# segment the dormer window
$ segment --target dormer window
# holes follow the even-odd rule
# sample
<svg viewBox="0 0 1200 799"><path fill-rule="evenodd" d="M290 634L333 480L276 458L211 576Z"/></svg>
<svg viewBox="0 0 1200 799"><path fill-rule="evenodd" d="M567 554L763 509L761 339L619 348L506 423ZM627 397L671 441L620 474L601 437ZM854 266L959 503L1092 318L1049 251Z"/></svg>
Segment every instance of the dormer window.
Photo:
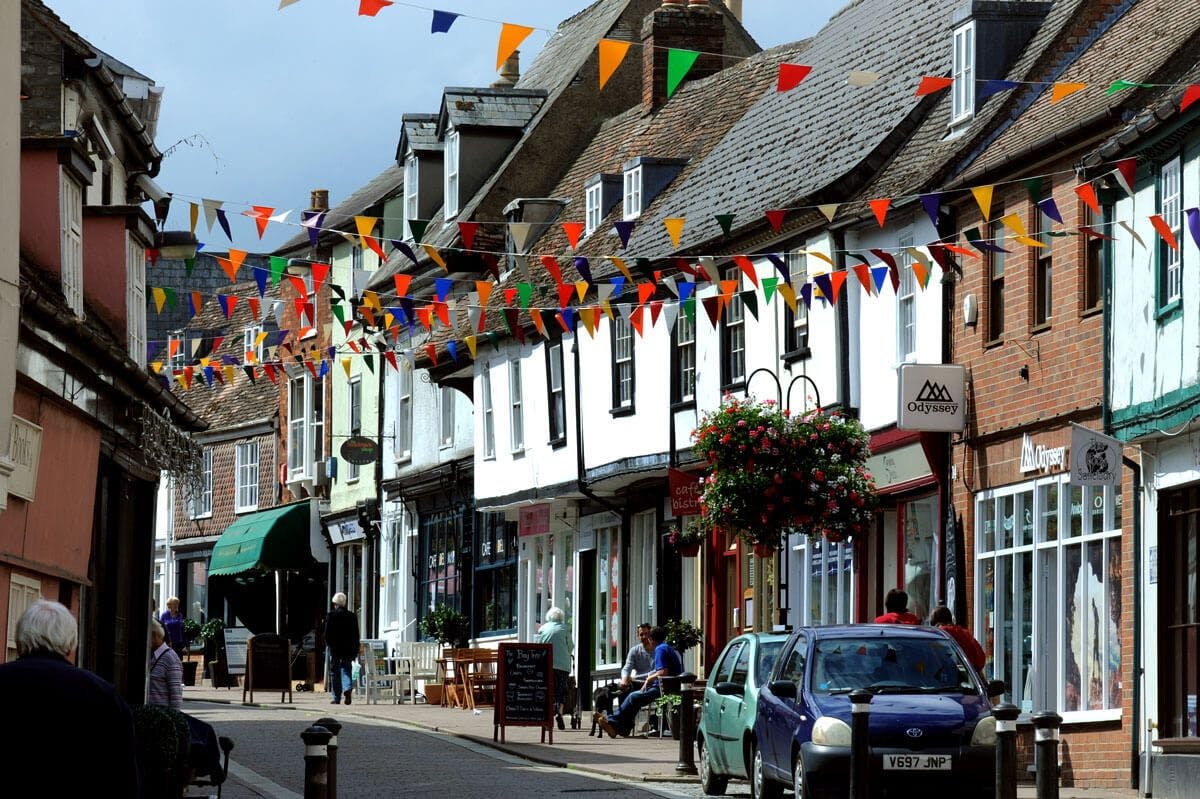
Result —
<svg viewBox="0 0 1200 799"><path fill-rule="evenodd" d="M445 143L445 165L444 196L445 218L449 219L457 215L460 209L459 200L459 184L460 136L458 131L451 131L446 134Z"/></svg>
<svg viewBox="0 0 1200 799"><path fill-rule="evenodd" d="M263 341L265 341L265 336L260 342L260 335L263 331L262 325L253 325L244 329L243 334L243 351L246 357L253 354L253 362L247 357L247 361L254 363L260 363L263 358Z"/></svg>
<svg viewBox="0 0 1200 799"><path fill-rule="evenodd" d="M402 229L404 237L409 237L409 220L419 219L418 190L418 162L415 153L410 151L405 158L404 167L404 200L403 211L404 217Z"/></svg>
<svg viewBox="0 0 1200 799"><path fill-rule="evenodd" d="M642 212L643 171L641 165L625 170L624 175L623 208L623 217L625 221L637 218Z"/></svg>
<svg viewBox="0 0 1200 799"><path fill-rule="evenodd" d="M952 72L953 83L952 90L952 112L951 121L952 125L968 121L973 117L975 97L975 21L970 21L954 30Z"/></svg>
<svg viewBox="0 0 1200 799"><path fill-rule="evenodd" d="M586 209L585 234L589 235L598 229L603 218L603 182L598 182L586 189L585 200Z"/></svg>

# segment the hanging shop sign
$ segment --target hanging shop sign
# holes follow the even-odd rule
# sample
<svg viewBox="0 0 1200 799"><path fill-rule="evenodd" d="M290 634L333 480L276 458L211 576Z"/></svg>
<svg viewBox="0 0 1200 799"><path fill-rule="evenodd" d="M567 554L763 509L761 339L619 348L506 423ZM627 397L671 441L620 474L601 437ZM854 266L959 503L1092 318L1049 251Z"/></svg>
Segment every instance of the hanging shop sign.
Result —
<svg viewBox="0 0 1200 799"><path fill-rule="evenodd" d="M910 487L912 483L931 478L933 473L923 449L920 443L913 443L872 455L867 460L866 468L873 477L878 491L883 492L898 486Z"/></svg>
<svg viewBox="0 0 1200 799"><path fill-rule="evenodd" d="M956 365L925 365L907 364L901 366L898 416L900 429L936 432L960 432L965 429L965 367Z"/></svg>
<svg viewBox="0 0 1200 799"><path fill-rule="evenodd" d="M1069 482L1074 485L1093 486L1119 486L1121 477L1122 444L1118 440L1076 424L1072 424L1070 462L1072 467Z"/></svg>
<svg viewBox="0 0 1200 799"><path fill-rule="evenodd" d="M363 466L375 463L379 455L379 448L375 440L362 436L354 436L345 440L341 446L340 451L341 457L349 463L354 465Z"/></svg>
<svg viewBox="0 0 1200 799"><path fill-rule="evenodd" d="M540 504L538 505L520 507L519 520L519 536L524 537L548 534L550 530L550 518L551 504Z"/></svg>
<svg viewBox="0 0 1200 799"><path fill-rule="evenodd" d="M1019 469L1022 474L1037 471L1048 473L1056 469L1060 469L1066 465L1067 447L1049 447L1035 443L1029 434L1025 434L1022 441Z"/></svg>
<svg viewBox="0 0 1200 799"><path fill-rule="evenodd" d="M699 515L700 511L699 499L702 490L701 485L701 476L697 473L671 468L668 473L671 497L671 513L677 517Z"/></svg>
<svg viewBox="0 0 1200 799"><path fill-rule="evenodd" d="M31 502L34 500L42 438L42 427L14 415L11 421L9 451L14 467L9 479L9 493Z"/></svg>
<svg viewBox="0 0 1200 799"><path fill-rule="evenodd" d="M345 521L328 523L326 528L333 546L337 546L357 541L365 540L366 536L362 528L356 520L349 520Z"/></svg>

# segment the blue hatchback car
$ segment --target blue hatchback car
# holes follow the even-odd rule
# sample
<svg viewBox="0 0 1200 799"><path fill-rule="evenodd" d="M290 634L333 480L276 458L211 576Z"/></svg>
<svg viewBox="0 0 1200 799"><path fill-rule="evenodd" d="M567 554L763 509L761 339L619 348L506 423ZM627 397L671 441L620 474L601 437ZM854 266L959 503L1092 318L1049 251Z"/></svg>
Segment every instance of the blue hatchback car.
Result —
<svg viewBox="0 0 1200 799"><path fill-rule="evenodd" d="M871 796L892 798L930 795L921 791L940 790L953 797L993 797L995 723L988 691L954 640L937 628L873 624L802 628L793 633L777 659L769 682L759 690L751 787L757 799L777 798L786 784L794 788L796 799L845 796L849 782L851 731L850 691L862 688L874 693L870 706Z"/></svg>

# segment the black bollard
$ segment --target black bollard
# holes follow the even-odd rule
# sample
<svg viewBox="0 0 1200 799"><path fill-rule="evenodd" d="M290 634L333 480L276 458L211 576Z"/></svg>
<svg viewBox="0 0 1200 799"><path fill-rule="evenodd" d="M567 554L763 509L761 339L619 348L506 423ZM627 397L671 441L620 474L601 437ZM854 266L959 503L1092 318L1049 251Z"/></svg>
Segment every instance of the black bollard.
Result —
<svg viewBox="0 0 1200 799"><path fill-rule="evenodd" d="M336 799L337 793L338 738L342 725L333 718L326 717L317 720L315 724L330 731L331 737L327 745L328 759L327 795L329 799Z"/></svg>
<svg viewBox="0 0 1200 799"><path fill-rule="evenodd" d="M1016 745L1017 721L1020 712L1018 707L1009 703L996 706L993 710L996 728L995 759L996 786L995 799L1016 799L1017 791L1016 781L1017 765L1017 749Z"/></svg>
<svg viewBox="0 0 1200 799"><path fill-rule="evenodd" d="M870 703L874 695L866 689L857 689L848 694L852 705L851 733L850 792L850 799L868 799L871 766L870 759L869 733Z"/></svg>
<svg viewBox="0 0 1200 799"><path fill-rule="evenodd" d="M680 729L679 746L679 759L675 769L677 774L684 775L697 775L697 770L694 757L694 731L695 727L694 716L694 698L693 685L696 679L695 674L687 673L680 676L681 682L687 686L681 689L681 700L679 708L679 725Z"/></svg>
<svg viewBox="0 0 1200 799"><path fill-rule="evenodd" d="M1036 786L1038 799L1059 799L1059 766L1058 761L1059 731L1062 720L1060 716L1053 712L1045 712L1033 717L1035 737Z"/></svg>
<svg viewBox="0 0 1200 799"><path fill-rule="evenodd" d="M326 728L312 725L300 734L305 746L305 755L304 799L329 799L328 788L328 755L327 746L332 735Z"/></svg>

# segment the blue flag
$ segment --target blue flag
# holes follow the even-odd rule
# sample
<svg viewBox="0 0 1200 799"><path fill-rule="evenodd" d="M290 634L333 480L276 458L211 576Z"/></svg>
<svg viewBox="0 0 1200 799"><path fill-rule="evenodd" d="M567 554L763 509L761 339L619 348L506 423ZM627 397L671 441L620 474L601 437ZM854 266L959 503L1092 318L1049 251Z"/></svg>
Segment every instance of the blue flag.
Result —
<svg viewBox="0 0 1200 799"><path fill-rule="evenodd" d="M460 14L438 10L432 10L432 17L431 34L448 33L451 27Z"/></svg>

